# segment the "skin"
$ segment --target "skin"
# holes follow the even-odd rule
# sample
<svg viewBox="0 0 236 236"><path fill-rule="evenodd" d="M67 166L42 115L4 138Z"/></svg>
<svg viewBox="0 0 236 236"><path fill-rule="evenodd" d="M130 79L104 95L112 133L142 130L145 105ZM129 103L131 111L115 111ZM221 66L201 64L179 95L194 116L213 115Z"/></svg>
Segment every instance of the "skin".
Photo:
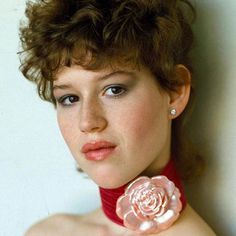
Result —
<svg viewBox="0 0 236 236"><path fill-rule="evenodd" d="M57 111L58 123L62 134L73 156L83 170L100 186L106 188L115 188L125 184L139 175L153 176L158 174L168 161L171 155L170 148L171 138L171 124L173 119L180 115L186 106L189 98L191 77L189 71L182 65L177 65L175 73L185 81L185 85L178 87L175 92L167 92L160 87L151 73L145 67L138 70L127 68L119 68L111 70L89 71L78 66L66 67L62 68L57 75L57 79L54 83L55 88L54 95L57 100ZM116 236L123 235L129 236L138 235L125 228L115 224L106 218L102 210L100 209L84 216L62 215L56 215L38 223L27 232L25 236L55 236L95 235L104 236ZM171 228L157 235L215 235L199 216L188 205L181 214L177 222ZM95 140L105 140L116 144L116 151L106 159L101 161L95 161L87 160L81 150L82 146L86 143ZM169 113L171 108L175 108L178 113L174 116Z"/></svg>
<svg viewBox="0 0 236 236"><path fill-rule="evenodd" d="M99 209L91 213L83 216L68 215L64 214L60 214L54 215L38 223L28 230L25 236L79 236L77 235L89 236L93 235L100 236L139 236L139 235L113 223L105 217L101 209ZM158 234L153 234L148 236L172 236L176 235L187 236L191 235L204 236L214 236L216 235L211 229L195 211L188 205L187 205L185 209L181 214L179 218L169 229Z"/></svg>
<svg viewBox="0 0 236 236"><path fill-rule="evenodd" d="M55 89L54 94L57 100L62 96L73 95L76 102L71 103L67 97L63 104L58 103L57 110L58 123L62 134L72 154L79 165L98 185L107 188L116 188L126 183L134 178L143 171L149 175L149 169L159 169L165 164L169 157L170 134L171 122L168 118L169 101L169 97L167 93L162 92L152 76L147 70L138 71L124 70L114 70L118 73L112 74L115 71L105 71L93 72L84 70L77 66L70 68L64 68L58 75L54 85L71 84L71 89ZM84 154L80 152L83 145L94 140L106 140L117 145L116 152L105 161L95 162L86 160ZM118 84L121 84L125 89L119 89ZM110 86L116 89L114 93ZM98 79L107 76L104 80ZM136 148L142 146L142 148Z"/></svg>

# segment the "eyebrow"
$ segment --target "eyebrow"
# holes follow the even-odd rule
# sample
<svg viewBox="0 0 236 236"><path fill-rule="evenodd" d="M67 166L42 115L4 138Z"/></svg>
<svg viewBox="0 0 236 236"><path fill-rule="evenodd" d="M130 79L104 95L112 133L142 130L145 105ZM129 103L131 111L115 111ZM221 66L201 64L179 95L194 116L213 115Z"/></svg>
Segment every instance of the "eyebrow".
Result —
<svg viewBox="0 0 236 236"><path fill-rule="evenodd" d="M120 71L115 71L105 75L97 78L98 81L99 79L99 81L108 79L113 76L118 75L122 75L120 74L127 75L128 75L134 78L136 78L137 77L135 73L133 72L128 71L124 71L118 70ZM57 90L58 89L68 89L72 88L72 85L70 84L63 84L59 85L54 85L53 87L53 91Z"/></svg>

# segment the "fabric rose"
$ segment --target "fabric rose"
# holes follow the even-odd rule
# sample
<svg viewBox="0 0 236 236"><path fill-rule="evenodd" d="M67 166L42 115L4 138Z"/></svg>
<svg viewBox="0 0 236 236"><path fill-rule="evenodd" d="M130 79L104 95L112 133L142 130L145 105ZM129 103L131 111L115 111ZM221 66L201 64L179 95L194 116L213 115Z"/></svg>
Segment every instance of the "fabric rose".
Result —
<svg viewBox="0 0 236 236"><path fill-rule="evenodd" d="M124 220L124 226L130 229L140 233L157 233L162 231L166 229L172 225L174 221L176 221L182 208L182 204L180 200L180 193L179 188L175 187L174 183L165 176L161 176L151 177L153 178L145 177L140 177L135 180L131 183L127 187L124 194L117 200L116 212L119 217Z"/></svg>

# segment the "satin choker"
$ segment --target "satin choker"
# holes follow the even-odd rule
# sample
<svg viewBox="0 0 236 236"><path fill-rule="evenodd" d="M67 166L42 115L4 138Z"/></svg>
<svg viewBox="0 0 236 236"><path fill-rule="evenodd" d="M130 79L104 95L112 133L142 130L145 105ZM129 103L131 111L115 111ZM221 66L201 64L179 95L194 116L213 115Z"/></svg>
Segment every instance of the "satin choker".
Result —
<svg viewBox="0 0 236 236"><path fill-rule="evenodd" d="M143 176L137 178L125 185L115 189L106 189L99 187L103 212L109 219L117 224L124 226L139 233L158 233L170 227L177 219L180 212L186 207L186 199L182 182L178 174L173 160L171 159L158 176L150 178Z"/></svg>

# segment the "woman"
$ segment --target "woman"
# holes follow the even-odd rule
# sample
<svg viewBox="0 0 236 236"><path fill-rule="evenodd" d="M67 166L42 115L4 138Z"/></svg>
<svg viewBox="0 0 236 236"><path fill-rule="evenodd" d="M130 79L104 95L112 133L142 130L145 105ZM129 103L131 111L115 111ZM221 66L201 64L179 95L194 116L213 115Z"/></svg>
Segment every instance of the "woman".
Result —
<svg viewBox="0 0 236 236"><path fill-rule="evenodd" d="M47 0L27 4L26 15L29 21L21 26L21 39L23 47L21 69L26 78L36 83L40 97L54 104L57 111L58 123L62 134L73 156L80 166L100 188L102 207L95 211L83 216L69 215L55 215L38 223L29 229L25 236L50 235L64 236L87 235L198 235L215 235L209 227L186 202L181 179L188 179L200 170L200 159L190 153L182 132L184 118L189 108L192 97L192 72L189 54L192 45L193 37L189 22L194 10L187 0L170 0L166 1L154 0L122 0L103 1L89 0L85 1Z"/></svg>

